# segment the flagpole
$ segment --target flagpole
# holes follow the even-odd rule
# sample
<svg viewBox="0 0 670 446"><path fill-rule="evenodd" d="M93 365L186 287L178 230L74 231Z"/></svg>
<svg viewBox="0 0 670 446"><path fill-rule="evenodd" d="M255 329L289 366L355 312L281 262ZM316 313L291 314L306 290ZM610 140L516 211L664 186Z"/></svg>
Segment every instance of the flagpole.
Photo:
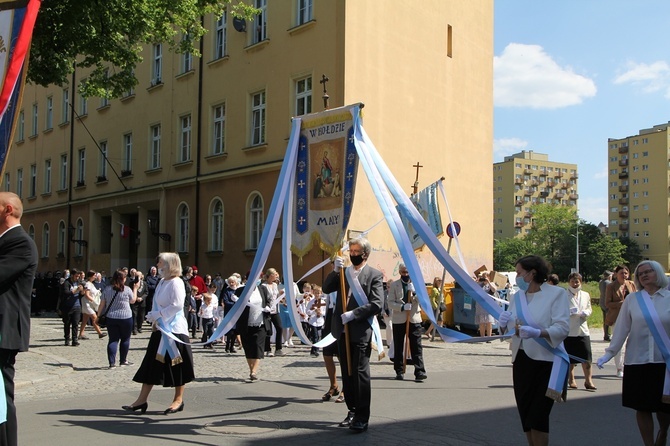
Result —
<svg viewBox="0 0 670 446"><path fill-rule="evenodd" d="M346 355L348 376L351 376L352 374L351 353L349 328L348 324L344 324L345 341L346 349ZM342 313L343 315L347 310L347 297L345 284L344 269L340 270L340 287L341 291ZM341 249L338 253L339 256L342 256L342 252Z"/></svg>

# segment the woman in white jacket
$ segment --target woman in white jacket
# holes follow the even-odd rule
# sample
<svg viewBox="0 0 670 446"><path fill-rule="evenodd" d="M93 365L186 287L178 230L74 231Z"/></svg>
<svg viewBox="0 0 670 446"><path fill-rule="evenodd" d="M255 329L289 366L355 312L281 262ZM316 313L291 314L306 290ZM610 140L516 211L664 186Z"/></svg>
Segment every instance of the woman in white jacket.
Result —
<svg viewBox="0 0 670 446"><path fill-rule="evenodd" d="M568 276L569 284L568 292L570 299L570 329L568 337L564 341L566 351L570 355L585 360L582 364L585 380L585 389L593 391L597 390L592 380L592 355L590 337L587 321L592 312L591 299L589 294L581 289L581 281L582 277L578 272L573 272ZM568 383L568 387L574 389L578 387L575 380L574 373L575 366L578 361L571 358Z"/></svg>

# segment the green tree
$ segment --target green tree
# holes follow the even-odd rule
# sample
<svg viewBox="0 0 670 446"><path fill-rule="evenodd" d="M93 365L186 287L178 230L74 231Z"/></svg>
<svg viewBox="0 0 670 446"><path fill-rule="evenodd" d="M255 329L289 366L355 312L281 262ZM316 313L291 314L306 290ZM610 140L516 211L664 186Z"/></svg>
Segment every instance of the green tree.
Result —
<svg viewBox="0 0 670 446"><path fill-rule="evenodd" d="M643 258L641 249L637 241L628 237L620 237L619 240L625 247L625 250L623 254L624 263L628 265L632 268L636 266Z"/></svg>
<svg viewBox="0 0 670 446"><path fill-rule="evenodd" d="M539 204L531 207L533 224L527 237L533 247L533 253L544 257L551 265L553 271L561 277L567 276L575 263L575 241L573 237L576 231L577 217L576 209L571 207L557 206L546 204Z"/></svg>
<svg viewBox="0 0 670 446"><path fill-rule="evenodd" d="M626 248L619 240L602 234L598 239L586 247L584 257L584 266L581 270L585 280L595 280L606 270L610 270L616 265L625 262L622 256Z"/></svg>
<svg viewBox="0 0 670 446"><path fill-rule="evenodd" d="M507 239L499 240L494 241L494 248L493 269L497 271L513 271L515 268L515 263L519 258L532 253L532 246L529 240L525 238L511 238Z"/></svg>
<svg viewBox="0 0 670 446"><path fill-rule="evenodd" d="M84 68L92 67L92 72L88 74L86 83L80 86L80 91L84 96L118 97L138 83L134 75L134 68L142 61L141 52L143 44L166 42L170 48L179 52L190 52L196 56L200 54L196 44L206 31L202 23L202 17L209 12L219 16L232 0L108 0L103 1L61 0L57 1L43 1L36 21L30 53L28 80L42 86L67 84L75 66ZM232 14L252 18L257 10L240 2L230 8Z"/></svg>

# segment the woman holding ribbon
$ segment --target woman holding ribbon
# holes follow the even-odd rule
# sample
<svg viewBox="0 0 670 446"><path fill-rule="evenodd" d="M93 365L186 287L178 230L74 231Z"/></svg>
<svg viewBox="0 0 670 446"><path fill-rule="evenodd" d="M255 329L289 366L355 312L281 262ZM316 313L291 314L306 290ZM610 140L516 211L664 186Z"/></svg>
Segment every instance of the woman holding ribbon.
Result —
<svg viewBox="0 0 670 446"><path fill-rule="evenodd" d="M186 320L183 311L186 294L184 282L180 277L182 270L180 258L177 253L160 253L157 260L158 273L163 278L157 285L153 300L152 309L146 316L147 321L152 323L152 332L144 359L132 380L143 384L140 393L133 405L123 406L124 410L145 412L148 406L147 399L154 385L176 388L172 404L164 411L165 415L182 411L184 407L183 397L185 384L194 380L193 361Z"/></svg>
<svg viewBox="0 0 670 446"><path fill-rule="evenodd" d="M568 387L576 390L577 386L574 374L575 365L579 362L581 362L585 380L585 389L593 391L597 390L592 380L592 356L590 336L587 320L592 313L591 298L589 293L582 290L582 276L577 272L573 272L568 277L569 285L568 292L570 299L570 332L564 343L567 352L576 358L580 358L584 361L579 361L570 357L571 368L570 366Z"/></svg>
<svg viewBox="0 0 670 446"><path fill-rule="evenodd" d="M635 272L635 284L640 291L628 296L621 306L610 344L605 350L605 355L597 360L599 369L617 354L626 342L622 391L622 405L636 410L637 423L644 445L665 445L670 424L670 380L666 363L670 360L670 339L668 335L670 328L670 293L667 289L668 281L662 266L656 261L646 260L639 263ZM659 425L659 431L654 441L654 421L652 415L655 411Z"/></svg>
<svg viewBox="0 0 670 446"><path fill-rule="evenodd" d="M529 445L547 445L549 440L549 416L555 400L560 400L565 392L565 385L569 361L562 344L569 332L569 299L565 289L546 283L549 267L545 260L538 256L531 255L520 258L516 263L516 283L520 290L511 297L509 310L501 313L499 320L500 328L503 333L514 330L511 346L512 353L514 394L523 429ZM554 367L557 373L551 374Z"/></svg>

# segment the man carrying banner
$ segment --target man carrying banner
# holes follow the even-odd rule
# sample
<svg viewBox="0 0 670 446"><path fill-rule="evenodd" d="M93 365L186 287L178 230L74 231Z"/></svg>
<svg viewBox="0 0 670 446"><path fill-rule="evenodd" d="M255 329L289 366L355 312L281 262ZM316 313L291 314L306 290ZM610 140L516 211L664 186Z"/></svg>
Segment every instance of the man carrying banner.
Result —
<svg viewBox="0 0 670 446"><path fill-rule="evenodd" d="M369 360L371 355L372 323L374 317L381 312L383 304L383 280L381 272L367 265L367 260L371 251L371 246L368 240L363 238L349 240L349 253L352 267L344 268L344 258L337 256L334 261L334 270L325 279L322 290L326 293L337 292L337 304L333 315L332 328L332 335L337 339L345 399L349 411L346 418L338 425L341 427L348 427L357 432L367 431L370 414L371 393ZM342 294L340 275L345 273L344 300ZM342 309L346 301L346 312Z"/></svg>
<svg viewBox="0 0 670 446"><path fill-rule="evenodd" d="M403 380L406 366L404 347L408 344L414 367L415 381L422 381L427 378L423 360L421 339L422 335L421 318L421 310L416 297L414 286L411 280L406 266L402 263L399 267L400 280L393 282L389 290L388 305L392 312L394 354L394 368L397 380Z"/></svg>

